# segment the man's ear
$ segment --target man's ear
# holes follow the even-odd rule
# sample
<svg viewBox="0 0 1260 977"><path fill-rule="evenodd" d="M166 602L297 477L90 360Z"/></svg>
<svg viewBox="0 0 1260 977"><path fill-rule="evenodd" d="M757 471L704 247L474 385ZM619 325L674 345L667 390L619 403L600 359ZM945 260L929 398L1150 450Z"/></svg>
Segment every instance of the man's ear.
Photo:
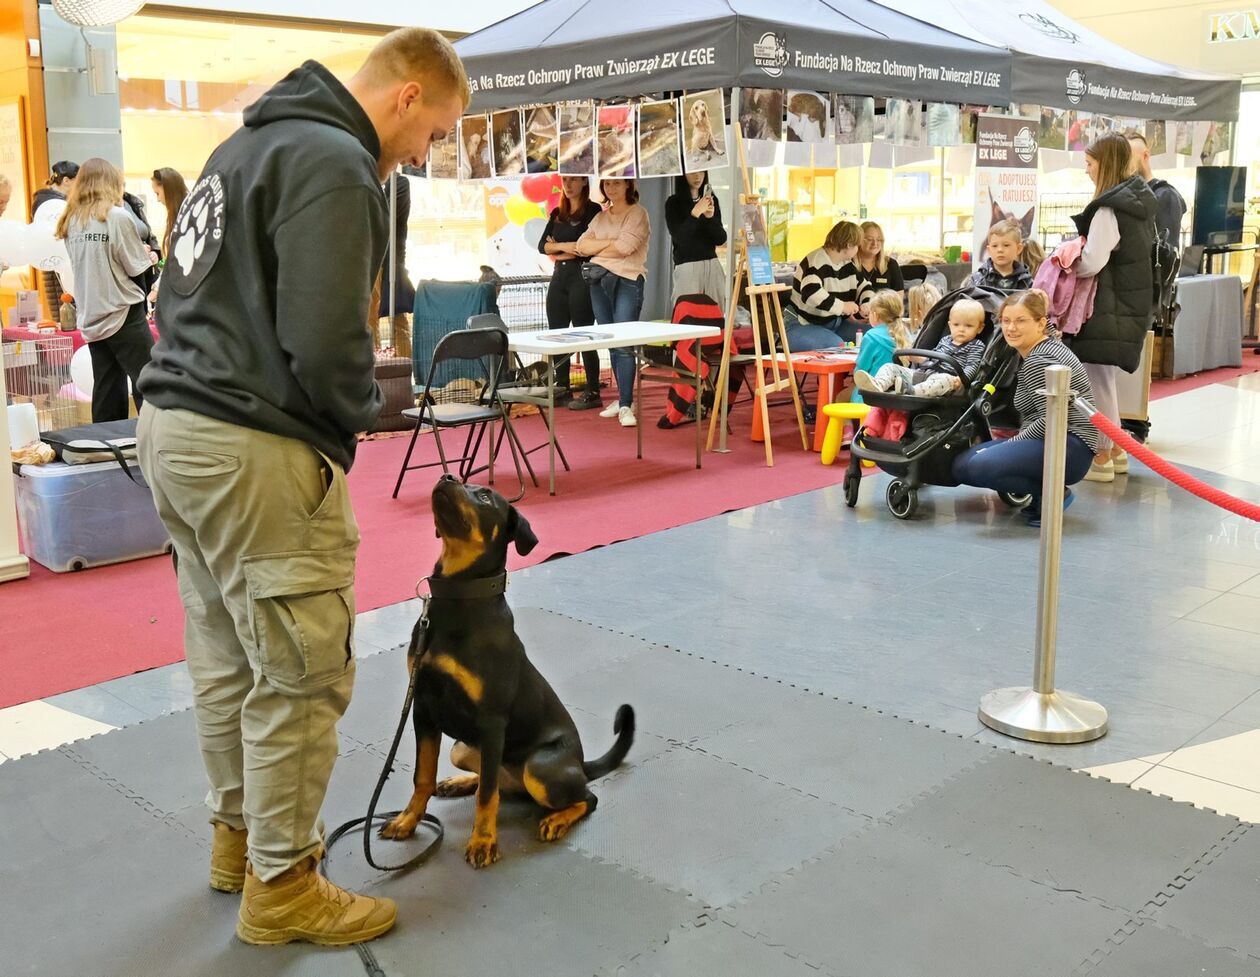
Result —
<svg viewBox="0 0 1260 977"><path fill-rule="evenodd" d="M528 554L537 545L538 540L532 531L528 521L513 507L509 507L508 530L518 553L523 556Z"/></svg>

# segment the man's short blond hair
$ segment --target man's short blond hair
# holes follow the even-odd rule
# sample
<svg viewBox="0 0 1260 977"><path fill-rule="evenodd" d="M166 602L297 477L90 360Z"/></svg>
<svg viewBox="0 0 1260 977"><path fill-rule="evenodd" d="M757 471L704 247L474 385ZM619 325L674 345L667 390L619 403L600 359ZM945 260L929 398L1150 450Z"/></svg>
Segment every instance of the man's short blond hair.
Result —
<svg viewBox="0 0 1260 977"><path fill-rule="evenodd" d="M465 107L470 102L470 88L462 62L448 39L438 32L427 28L412 27L395 30L384 37L370 53L361 71L376 82L418 81L422 87L423 102L431 105L438 99L458 96Z"/></svg>

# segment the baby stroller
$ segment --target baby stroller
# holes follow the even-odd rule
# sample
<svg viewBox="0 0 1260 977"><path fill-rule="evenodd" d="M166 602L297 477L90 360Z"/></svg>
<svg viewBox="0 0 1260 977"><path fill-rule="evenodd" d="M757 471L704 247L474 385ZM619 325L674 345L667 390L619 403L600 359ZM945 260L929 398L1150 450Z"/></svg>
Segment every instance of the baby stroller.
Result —
<svg viewBox="0 0 1260 977"><path fill-rule="evenodd" d="M911 519L918 509L918 492L923 485L955 486L951 468L956 457L975 444L992 440L992 428L1017 428L1020 421L1011 403L1020 360L1019 354L1006 344L996 323L997 312L1008 293L984 286L966 286L946 295L929 311L915 340L915 348L895 351L900 355L924 357L943 362L949 372L962 377L962 364L932 350L947 333L949 312L956 301L966 298L978 300L985 308L985 326L980 336L987 346L979 369L969 383L952 395L931 398L891 393L863 392L863 401L872 407L906 412L906 433L897 441L868 435L863 427L855 434L851 447L849 465L843 483L847 506L856 506L861 483L861 463L868 460L894 477L885 490L888 509L898 519ZM998 493L1004 503L1015 509L1027 504L1029 497Z"/></svg>

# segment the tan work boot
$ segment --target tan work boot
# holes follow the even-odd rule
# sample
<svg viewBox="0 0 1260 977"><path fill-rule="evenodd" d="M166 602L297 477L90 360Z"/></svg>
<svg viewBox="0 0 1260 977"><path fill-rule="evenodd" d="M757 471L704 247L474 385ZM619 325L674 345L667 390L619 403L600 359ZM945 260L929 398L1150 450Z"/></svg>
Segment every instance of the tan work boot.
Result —
<svg viewBox="0 0 1260 977"><path fill-rule="evenodd" d="M210 867L210 885L212 889L227 893L238 893L242 891L246 873L248 834L247 829L235 829L220 822L213 822L213 834ZM322 844L325 833L322 817L316 825ZM323 844L314 854L317 863L324 855Z"/></svg>
<svg viewBox="0 0 1260 977"><path fill-rule="evenodd" d="M236 931L239 938L246 943L266 945L303 941L330 946L342 946L371 940L387 932L395 924L396 906L393 900L349 893L318 874L316 859L309 857L265 884L254 874L252 864L248 864Z"/></svg>
<svg viewBox="0 0 1260 977"><path fill-rule="evenodd" d="M245 883L248 833L245 829L235 829L220 822L214 822L210 867L210 887L220 892L237 893L241 891Z"/></svg>

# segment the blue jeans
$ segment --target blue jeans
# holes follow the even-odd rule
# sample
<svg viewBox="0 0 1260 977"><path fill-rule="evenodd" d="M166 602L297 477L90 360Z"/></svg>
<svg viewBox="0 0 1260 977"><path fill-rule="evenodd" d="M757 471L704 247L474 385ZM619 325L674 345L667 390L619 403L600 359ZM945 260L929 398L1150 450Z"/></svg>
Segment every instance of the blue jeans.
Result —
<svg viewBox="0 0 1260 977"><path fill-rule="evenodd" d="M644 277L633 280L610 274L604 276L601 280L590 284L591 302L597 322L601 324L637 321L641 313L644 296ZM631 349L613 348L610 352L611 367L618 388L619 406L626 407L633 405L634 386L636 371L636 355Z"/></svg>
<svg viewBox="0 0 1260 977"><path fill-rule="evenodd" d="M952 468L953 477L961 484L991 489L1015 495L1032 495L1032 507L1039 507L1045 445L1042 439L1012 440L985 442L970 448L955 459ZM1079 436L1068 432L1066 449L1065 484L1071 485L1080 481L1088 471L1093 458L1093 452Z"/></svg>
<svg viewBox="0 0 1260 977"><path fill-rule="evenodd" d="M829 348L855 341L859 324L856 320L843 316L835 317L822 324L807 322L800 318L793 307L787 305L783 310L785 330L790 348L794 351L803 351Z"/></svg>

